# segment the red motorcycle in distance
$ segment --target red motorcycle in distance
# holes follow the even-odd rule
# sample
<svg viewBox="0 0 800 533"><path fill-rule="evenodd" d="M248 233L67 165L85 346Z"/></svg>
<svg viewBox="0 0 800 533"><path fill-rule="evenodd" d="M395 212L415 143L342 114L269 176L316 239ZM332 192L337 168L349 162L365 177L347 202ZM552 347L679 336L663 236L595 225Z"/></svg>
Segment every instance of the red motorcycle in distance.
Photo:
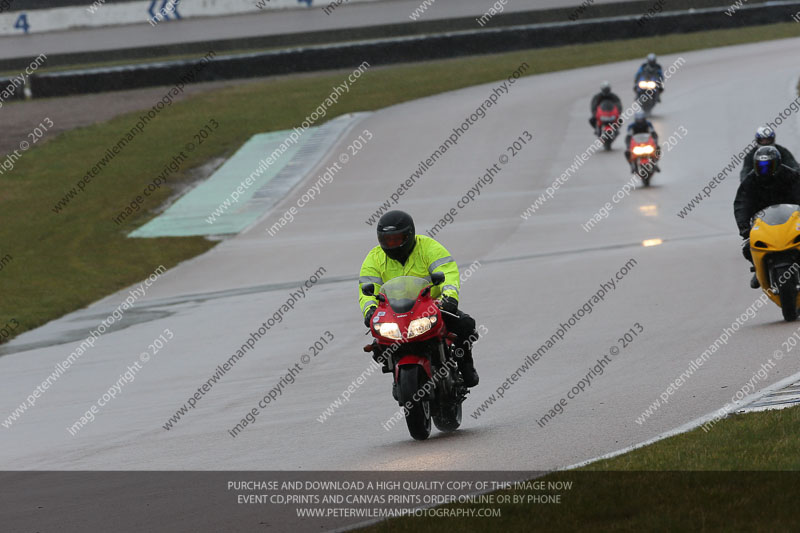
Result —
<svg viewBox="0 0 800 533"><path fill-rule="evenodd" d="M649 133L642 133L638 134L634 134L631 138L629 149L630 155L630 161L634 167L634 173L641 178L645 187L649 186L651 178L656 171L656 163L658 156L658 151L656 142Z"/></svg>
<svg viewBox="0 0 800 533"><path fill-rule="evenodd" d="M404 410L404 416L410 435L417 440L426 440L431 433L431 420L440 431L449 432L459 428L462 417L462 404L469 392L458 369L454 344L455 335L448 332L442 318L443 312L430 294L432 288L444 282L444 273L433 272L430 280L410 276L403 276L392 279L383 284L377 297L379 304L373 316L370 331L375 339L373 343L364 347L365 352L374 352L376 357L385 361L385 372L392 372L394 379L393 395ZM372 283L361 286L365 295L374 295L375 287Z"/></svg>
<svg viewBox="0 0 800 533"><path fill-rule="evenodd" d="M613 142L616 138L618 134L620 126L620 117L621 113L618 107L612 102L605 100L599 104L595 112L595 130L596 136L602 139L605 150L609 151Z"/></svg>

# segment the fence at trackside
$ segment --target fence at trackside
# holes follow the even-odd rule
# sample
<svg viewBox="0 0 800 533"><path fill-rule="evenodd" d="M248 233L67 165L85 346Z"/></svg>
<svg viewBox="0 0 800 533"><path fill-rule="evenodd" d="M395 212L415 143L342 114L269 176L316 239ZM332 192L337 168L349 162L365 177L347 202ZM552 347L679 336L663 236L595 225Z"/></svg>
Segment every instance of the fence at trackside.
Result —
<svg viewBox="0 0 800 533"><path fill-rule="evenodd" d="M432 34L476 29L477 21L474 15L450 18L423 17L423 20L373 24L366 26L333 28L296 32L218 39L174 42L135 47L65 52L48 52L48 66L60 68L111 61L117 63L124 60L137 61L149 58L188 57L212 49L218 52L232 53L250 50L284 49L297 46L304 46ZM626 16L646 17L651 9L658 9L652 4L666 0L625 0L595 4L575 17L576 8L572 6L545 8L533 7L529 10L498 13L492 17L490 26L494 28L558 22ZM711 7L729 7L731 0L669 0L668 10L674 12ZM20 70L27 64L28 57L0 57L0 72ZM330 1L317 1L311 7L324 12ZM252 4L274 4L274 0L253 0ZM5 1L15 5L22 0L0 0L0 12ZM748 4L764 3L764 0L747 0ZM191 13L183 10L182 19L190 18ZM578 4L578 0L565 0L565 3ZM342 16L338 11L330 16ZM63 0L75 3L82 0ZM85 0L82 5L86 6L89 0Z"/></svg>
<svg viewBox="0 0 800 533"><path fill-rule="evenodd" d="M393 38L274 51L214 57L192 82L199 82L256 77L353 67L366 61L371 65L377 65L485 54L541 47L593 42L611 38L620 39L740 27L789 21L792 14L800 10L800 0L742 7L736 17L725 16L725 8L698 9L692 12L663 13L647 18L658 23L640 24L641 15L468 31L411 37ZM184 72L196 67L199 59L35 74L30 80L34 97L48 97L139 88L172 84Z"/></svg>
<svg viewBox="0 0 800 533"><path fill-rule="evenodd" d="M2 107L3 102L7 101L24 99L24 83L15 83L15 79L11 77L0 77L0 107Z"/></svg>
<svg viewBox="0 0 800 533"><path fill-rule="evenodd" d="M8 36L58 32L81 28L110 28L118 26L147 23L154 26L160 23L189 19L254 14L284 10L321 10L329 3L318 0L205 0L201 1L165 0L0 0L0 36ZM388 0L346 0L351 4L383 2Z"/></svg>

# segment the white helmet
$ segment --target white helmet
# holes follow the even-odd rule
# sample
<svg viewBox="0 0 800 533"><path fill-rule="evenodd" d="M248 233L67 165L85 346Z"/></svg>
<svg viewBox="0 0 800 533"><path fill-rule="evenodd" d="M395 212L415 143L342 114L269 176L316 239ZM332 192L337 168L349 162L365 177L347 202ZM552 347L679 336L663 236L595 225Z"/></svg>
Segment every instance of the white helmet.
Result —
<svg viewBox="0 0 800 533"><path fill-rule="evenodd" d="M759 145L771 145L775 143L775 132L771 128L762 126L757 129L755 136L755 139Z"/></svg>

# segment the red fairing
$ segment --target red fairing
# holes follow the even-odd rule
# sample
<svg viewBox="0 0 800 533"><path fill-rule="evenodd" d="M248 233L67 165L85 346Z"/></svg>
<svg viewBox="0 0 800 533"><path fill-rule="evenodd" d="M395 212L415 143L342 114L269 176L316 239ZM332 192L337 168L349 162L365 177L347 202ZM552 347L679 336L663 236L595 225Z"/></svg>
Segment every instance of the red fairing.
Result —
<svg viewBox="0 0 800 533"><path fill-rule="evenodd" d="M434 338L442 338L449 343L441 312L436 302L429 294L429 290L423 289L420 293L411 311L404 313L396 313L386 301L380 302L373 316L370 331L380 345L388 347L396 343L405 344L412 344L425 341ZM431 361L425 356L409 354L403 356L394 369L395 380L398 379L399 370L402 366L413 365L423 366L428 376L432 376ZM435 323L428 332L408 339L408 328L412 321L426 317L435 319ZM398 324L402 337L398 340L381 336L374 326L379 323L389 323L391 322Z"/></svg>
<svg viewBox="0 0 800 533"><path fill-rule="evenodd" d="M396 382L398 380L400 368L403 366L414 365L418 365L423 367L430 378L433 375L430 362L427 358L415 355L407 355L402 357L395 368L395 372L394 377Z"/></svg>
<svg viewBox="0 0 800 533"><path fill-rule="evenodd" d="M424 341L436 337L444 337L446 334L440 309L433 298L429 294L422 296L423 289L418 297L411 311L406 313L395 313L386 301L380 302L373 316L370 330L380 345L388 346L396 343L412 343ZM436 316L436 322L430 330L423 334L408 340L407 336L408 328L412 321L420 318ZM393 322L398 324L403 338L398 340L382 337L374 328L375 323Z"/></svg>
<svg viewBox="0 0 800 533"><path fill-rule="evenodd" d="M649 165L653 159L653 156L649 155L638 155L638 156L634 154L634 148L638 146L644 146L648 145L652 146L654 150L653 150L652 154L655 155L657 147L652 135L648 137L648 142L644 144L637 142L634 138L631 139L629 148L631 155L631 160L640 159L643 164Z"/></svg>
<svg viewBox="0 0 800 533"><path fill-rule="evenodd" d="M612 110L606 111L602 110L600 106L597 107L595 116L598 126L602 126L604 130L608 130L613 128L613 124L618 121L620 117L620 113L619 109L615 105Z"/></svg>

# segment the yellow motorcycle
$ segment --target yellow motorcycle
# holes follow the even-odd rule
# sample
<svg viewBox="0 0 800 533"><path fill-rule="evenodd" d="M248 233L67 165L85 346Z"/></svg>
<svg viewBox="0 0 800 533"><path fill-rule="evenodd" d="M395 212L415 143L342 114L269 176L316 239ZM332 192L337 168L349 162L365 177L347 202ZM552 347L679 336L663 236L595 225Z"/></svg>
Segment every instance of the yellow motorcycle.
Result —
<svg viewBox="0 0 800 533"><path fill-rule="evenodd" d="M757 278L765 294L774 302L781 307L783 316L786 321L793 321L797 319L800 305L800 235L800 205L788 204L777 204L758 212L753 218L753 222L750 232L750 247Z"/></svg>

